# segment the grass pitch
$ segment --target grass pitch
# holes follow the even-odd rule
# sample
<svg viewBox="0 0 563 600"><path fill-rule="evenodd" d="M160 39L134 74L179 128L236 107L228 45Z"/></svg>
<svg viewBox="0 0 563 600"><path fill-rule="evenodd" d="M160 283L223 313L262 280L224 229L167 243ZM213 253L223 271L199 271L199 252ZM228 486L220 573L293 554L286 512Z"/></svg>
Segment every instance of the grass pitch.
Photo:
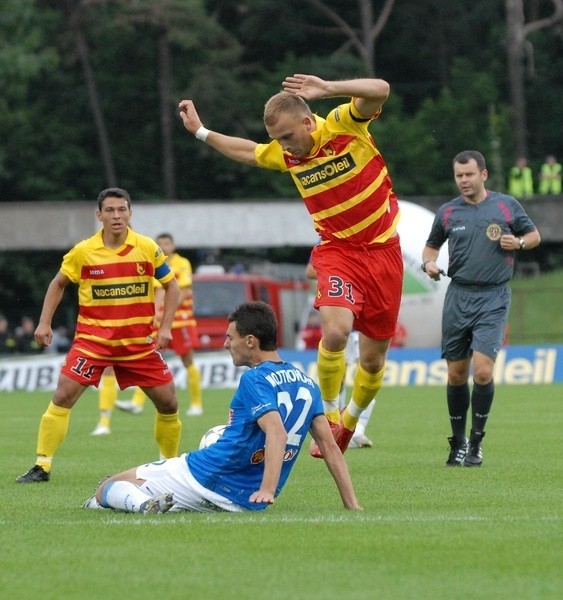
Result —
<svg viewBox="0 0 563 600"><path fill-rule="evenodd" d="M157 458L158 452L152 434L154 410L149 403L139 417L115 411L110 437L89 436L97 421L97 392L88 390L73 410L68 436L55 457L52 479L48 484L15 484L14 479L33 464L37 427L51 394L37 393L0 394L0 470L2 497L0 508L0 589L5 599L135 598L200 599L442 599L473 597L492 599L553 599L563 597L561 566L561 402L563 386L498 386L484 445L484 465L481 469L446 468L448 424L443 387L383 388L367 432L374 441L373 449L350 450L346 455L364 512L345 512L324 463L303 452L277 504L258 514L200 514L136 515L105 511L89 511L79 508L102 476ZM184 417L183 449L195 448L208 427L225 422L232 390L205 390L205 415L194 418Z"/></svg>

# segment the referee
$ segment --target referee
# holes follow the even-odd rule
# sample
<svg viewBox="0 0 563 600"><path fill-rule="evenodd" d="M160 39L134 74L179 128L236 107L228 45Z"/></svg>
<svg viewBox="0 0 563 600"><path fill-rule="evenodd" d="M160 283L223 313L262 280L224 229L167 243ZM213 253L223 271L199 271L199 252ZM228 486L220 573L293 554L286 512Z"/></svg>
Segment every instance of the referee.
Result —
<svg viewBox="0 0 563 600"><path fill-rule="evenodd" d="M449 438L450 450L446 466L480 467L482 463L482 442L494 395L493 371L496 358L502 344L511 301L509 282L513 275L514 265L514 253L526 251L538 246L541 240L539 232L518 201L513 197L485 189L488 174L484 156L477 151L467 150L458 154L453 160L454 179L461 195L442 206L438 210L422 255L422 270L433 279L440 279L440 268L436 262L441 246L448 240L449 262L447 275L451 278L444 302L442 318L442 358L446 358L448 370L447 402L452 434ZM467 415L471 406L471 427L469 440L466 436ZM469 379L472 365L473 385L470 392Z"/></svg>

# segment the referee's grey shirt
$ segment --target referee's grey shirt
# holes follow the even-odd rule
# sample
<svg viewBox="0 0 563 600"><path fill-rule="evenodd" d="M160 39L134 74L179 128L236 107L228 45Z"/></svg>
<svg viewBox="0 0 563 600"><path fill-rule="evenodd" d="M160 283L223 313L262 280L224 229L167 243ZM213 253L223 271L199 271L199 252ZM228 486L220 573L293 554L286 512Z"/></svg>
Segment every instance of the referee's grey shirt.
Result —
<svg viewBox="0 0 563 600"><path fill-rule="evenodd" d="M512 278L514 265L514 252L501 249L499 241L502 234L511 233L518 237L536 229L534 224L518 201L514 197L487 190L487 198L478 204L472 204L466 201L460 196L441 206L437 212L426 245L437 250L448 240L449 263L447 273L453 283L464 286L493 286L506 283Z"/></svg>

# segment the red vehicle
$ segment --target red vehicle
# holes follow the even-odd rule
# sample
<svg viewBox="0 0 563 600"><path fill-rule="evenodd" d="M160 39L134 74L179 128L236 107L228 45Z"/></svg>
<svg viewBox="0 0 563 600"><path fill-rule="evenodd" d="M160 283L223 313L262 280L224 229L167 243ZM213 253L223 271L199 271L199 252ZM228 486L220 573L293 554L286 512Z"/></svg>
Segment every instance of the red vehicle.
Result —
<svg viewBox="0 0 563 600"><path fill-rule="evenodd" d="M300 316L307 303L309 285L309 281L304 278L279 279L258 274L196 273L193 278L194 311L197 322L199 338L199 350L214 350L223 348L228 316L239 304L249 301L261 300L267 303L273 308L279 323L279 346L293 349Z"/></svg>

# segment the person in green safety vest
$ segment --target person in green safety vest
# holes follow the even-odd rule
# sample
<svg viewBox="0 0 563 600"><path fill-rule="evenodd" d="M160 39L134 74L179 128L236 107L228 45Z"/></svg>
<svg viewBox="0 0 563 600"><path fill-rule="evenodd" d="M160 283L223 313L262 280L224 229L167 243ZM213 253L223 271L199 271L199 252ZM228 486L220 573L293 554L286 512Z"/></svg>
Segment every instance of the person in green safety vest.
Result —
<svg viewBox="0 0 563 600"><path fill-rule="evenodd" d="M508 181L508 194L520 199L530 198L534 195L533 184L533 177L531 168L527 166L527 161L526 157L522 156L518 157L514 166L510 169Z"/></svg>
<svg viewBox="0 0 563 600"><path fill-rule="evenodd" d="M561 164L557 162L554 155L547 156L543 165L541 166L539 178L539 193L543 195L561 194L562 190L562 176L561 174L562 168Z"/></svg>

